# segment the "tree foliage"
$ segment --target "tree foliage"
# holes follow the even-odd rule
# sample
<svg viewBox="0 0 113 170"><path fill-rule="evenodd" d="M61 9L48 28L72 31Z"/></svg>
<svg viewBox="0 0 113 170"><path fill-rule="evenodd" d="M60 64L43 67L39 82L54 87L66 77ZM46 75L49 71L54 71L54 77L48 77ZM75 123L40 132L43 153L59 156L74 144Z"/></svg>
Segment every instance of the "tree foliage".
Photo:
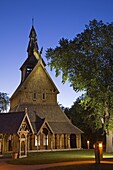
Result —
<svg viewBox="0 0 113 170"><path fill-rule="evenodd" d="M89 108L88 107L85 111L84 108L81 104L81 98L78 98L73 104L71 107L72 108L63 108L63 109L65 113L74 125L80 128L84 133L83 135L82 133L82 141L83 147L87 147L87 140L91 141L90 142L91 147L93 147L93 144L97 141L103 141L104 143L104 137L102 129L103 128L97 129L97 121L98 123L97 119L98 119L96 114L94 114L93 109Z"/></svg>
<svg viewBox="0 0 113 170"><path fill-rule="evenodd" d="M9 103L9 98L7 94L7 93L0 92L0 112L2 112L7 111Z"/></svg>
<svg viewBox="0 0 113 170"><path fill-rule="evenodd" d="M90 107L94 109L94 113L98 116L98 124L100 127L103 123L103 129L107 130L108 128L112 128L110 122L113 116L113 79L113 23L107 23L105 24L101 21L93 20L89 22L89 25L86 25L84 31L76 36L73 40L70 40L62 38L59 42L59 46L54 49L51 48L47 49L46 56L49 62L49 66L56 71L56 76L62 73L62 80L63 84L67 79L73 87L75 91L80 91L84 90L86 92L83 99L81 103L83 104L86 109Z"/></svg>

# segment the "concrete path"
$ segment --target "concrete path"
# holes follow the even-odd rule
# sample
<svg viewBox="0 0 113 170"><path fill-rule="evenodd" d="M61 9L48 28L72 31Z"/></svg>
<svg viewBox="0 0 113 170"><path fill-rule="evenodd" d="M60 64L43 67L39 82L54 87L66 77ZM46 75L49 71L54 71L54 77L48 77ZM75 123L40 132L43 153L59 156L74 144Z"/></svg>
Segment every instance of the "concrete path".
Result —
<svg viewBox="0 0 113 170"><path fill-rule="evenodd" d="M87 164L93 164L96 162L94 161L77 161L67 162L55 163L49 164L35 165L14 165L8 164L4 161L0 161L0 170L36 170L46 168L60 166L76 165ZM113 164L113 162L103 161L101 163L109 164Z"/></svg>

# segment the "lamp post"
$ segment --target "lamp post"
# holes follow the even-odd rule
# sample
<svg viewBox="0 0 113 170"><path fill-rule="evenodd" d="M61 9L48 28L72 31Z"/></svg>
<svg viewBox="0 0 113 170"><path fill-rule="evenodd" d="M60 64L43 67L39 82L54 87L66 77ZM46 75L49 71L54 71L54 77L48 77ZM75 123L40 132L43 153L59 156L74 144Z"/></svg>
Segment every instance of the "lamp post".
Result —
<svg viewBox="0 0 113 170"><path fill-rule="evenodd" d="M102 142L99 142L99 148L100 156L100 160L104 159L103 158L103 146Z"/></svg>
<svg viewBox="0 0 113 170"><path fill-rule="evenodd" d="M102 142L96 142L95 145L95 158L96 164L100 164L101 159L102 161L103 155L103 147Z"/></svg>
<svg viewBox="0 0 113 170"><path fill-rule="evenodd" d="M91 148L90 147L90 142L91 141L87 140L87 149Z"/></svg>

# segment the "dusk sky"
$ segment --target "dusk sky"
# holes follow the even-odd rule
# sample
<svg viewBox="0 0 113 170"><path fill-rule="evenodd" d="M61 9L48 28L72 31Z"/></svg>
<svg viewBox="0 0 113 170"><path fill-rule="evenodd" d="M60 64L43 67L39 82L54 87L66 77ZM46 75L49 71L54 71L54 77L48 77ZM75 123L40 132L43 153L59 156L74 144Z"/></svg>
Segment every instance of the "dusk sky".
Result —
<svg viewBox="0 0 113 170"><path fill-rule="evenodd" d="M23 63L27 57L27 48L29 40L29 35L32 25L32 18L34 18L34 25L37 35L38 43L40 50L43 45L43 51L42 56L46 63L47 63L45 56L45 51L50 47L54 48L58 45L58 41L63 37L65 38L72 39L79 33L81 33L84 29L86 24L89 24L89 20L97 19L98 21L102 20L104 23L108 23L113 22L113 0L0 0L0 76L1 74L0 83L0 92L4 92L8 93L9 97L13 94L20 82L21 75L20 68ZM58 102L66 107L70 107L76 99L81 93L76 94L70 86L68 82L64 86L61 82L61 77L56 78L54 71L51 72L48 66L46 68L50 75L60 92L58 96Z"/></svg>

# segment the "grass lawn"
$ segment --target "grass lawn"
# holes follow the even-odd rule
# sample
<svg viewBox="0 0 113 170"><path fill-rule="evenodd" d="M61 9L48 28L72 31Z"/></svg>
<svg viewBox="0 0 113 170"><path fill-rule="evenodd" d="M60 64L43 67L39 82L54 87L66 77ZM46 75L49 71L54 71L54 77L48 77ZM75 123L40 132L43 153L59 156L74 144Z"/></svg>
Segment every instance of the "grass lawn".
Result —
<svg viewBox="0 0 113 170"><path fill-rule="evenodd" d="M11 159L7 161L7 163L21 165L29 165L42 164L46 164L60 162L78 161L85 160L94 160L95 155L94 154L94 150L70 150L68 151L61 151L45 152L35 152L29 153L28 157L27 158L15 159L16 160ZM110 159L109 160L113 161L113 153L104 153L104 159L106 160ZM112 166L112 170L113 170L113 164ZM105 169L108 170L110 169ZM83 166L85 166L84 164ZM89 164L88 166L90 166ZM93 166L92 164L91 166ZM88 167L87 168L88 170Z"/></svg>
<svg viewBox="0 0 113 170"><path fill-rule="evenodd" d="M44 152L33 152L29 153L27 158L16 159L14 160L12 159L7 161L8 163L15 164L29 165L42 164L54 163L59 162L74 161L90 159L94 159L94 150L71 150L67 151L60 151Z"/></svg>

